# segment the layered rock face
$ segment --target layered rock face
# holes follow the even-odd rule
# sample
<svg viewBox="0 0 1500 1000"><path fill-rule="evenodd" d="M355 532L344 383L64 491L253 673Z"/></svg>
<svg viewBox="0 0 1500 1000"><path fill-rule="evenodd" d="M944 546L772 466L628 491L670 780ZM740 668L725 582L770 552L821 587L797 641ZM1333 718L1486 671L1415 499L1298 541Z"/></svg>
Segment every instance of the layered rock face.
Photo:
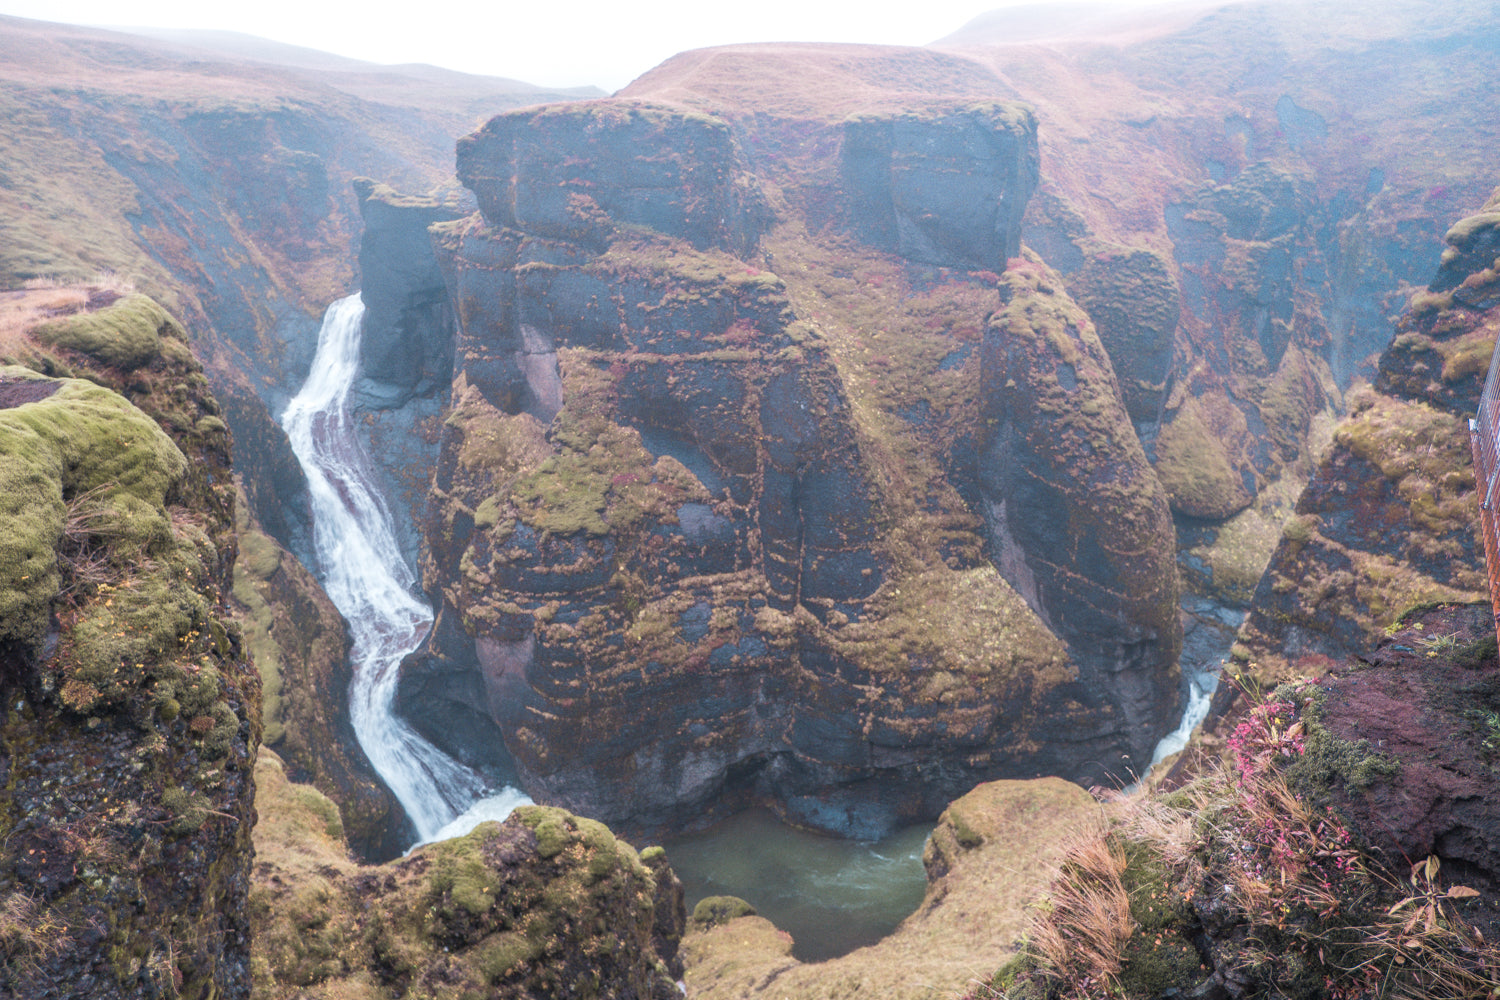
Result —
<svg viewBox="0 0 1500 1000"><path fill-rule="evenodd" d="M1104 702L1119 711L1111 724L1086 736L1104 745L1155 723L1176 706L1176 691L1159 680L1173 674L1181 647L1177 611L1178 588L1168 501L1132 429L1107 356L1086 315L1066 298L1058 275L1034 259L1014 263L1001 279L1002 308L991 319L982 345L980 486L991 550L1000 572L1055 634L1066 640L1079 671L1079 699L1085 704Z"/></svg>
<svg viewBox="0 0 1500 1000"><path fill-rule="evenodd" d="M757 796L807 825L864 835L928 815L985 776L1050 772L1095 781L1146 753L1175 708L1177 634L1170 528L1159 488L1130 499L1120 518L1090 508L1092 494L1063 485L1070 460L1027 415L1019 434L1036 442L1007 450L979 430L996 404L975 405L980 393L1010 398L1018 413L1036 399L1033 379L974 350L986 312L998 305L992 271L921 273L929 250L960 268L996 267L1016 245L1016 218L1034 182L1033 125L1025 112L939 113L873 131L899 139L875 157L909 165L899 194L848 190L843 225L878 229L892 218L921 219L913 261L862 248L860 256L929 309L912 322L930 342L900 364L918 366L926 398L901 407L869 395L879 327L830 336L802 310L828 307L829 269L798 283L765 269L803 272L804 245L760 233L774 221L727 125L708 116L637 102L608 101L503 115L460 143L459 168L482 212L432 230L458 322L454 385L426 526L426 586L442 600L430 647L406 666L399 703L431 736L465 757L486 759L502 733L524 786L538 798L627 827L696 821ZM1098 465L1100 490L1150 477L1103 354L1093 343L1084 433L1119 439ZM1034 607L985 555L986 537L966 504L982 464L1014 511L1007 558L1032 559L1047 593ZM1009 465L1045 471L1074 514L1076 544L1038 526L1035 493L1020 498ZM932 200L945 171L987 198L981 217ZM870 122L848 131L842 175L870 174ZM901 429L939 443L929 454L903 441ZM1151 552L1132 568L1122 556L1136 546ZM1147 609L1120 637L1105 634ZM914 135L936 148L918 157Z"/></svg>
<svg viewBox="0 0 1500 1000"><path fill-rule="evenodd" d="M992 103L939 115L874 115L845 123L839 164L857 233L867 244L917 262L966 269L1003 269L1005 260L1020 254L1020 223L1038 176L1035 119L1029 110L1013 104Z"/></svg>
<svg viewBox="0 0 1500 1000"><path fill-rule="evenodd" d="M1333 444L1304 493L1257 591L1238 654L1272 675L1301 671L1374 648L1384 629L1403 611L1424 601L1479 601L1486 592L1483 549L1477 538L1478 512L1466 419L1475 409L1500 325L1500 295L1496 294L1497 255L1493 252L1496 196L1480 212L1454 225L1436 279L1427 291L1416 294L1389 349L1380 357L1378 385L1353 396L1350 415L1336 428ZM1489 238L1489 253L1471 254Z"/></svg>
<svg viewBox="0 0 1500 1000"><path fill-rule="evenodd" d="M96 288L32 292L37 313L64 317L40 323L0 351L0 534L0 768L5 788L0 828L6 847L0 862L0 992L17 996L157 997L248 997L249 933L246 914L254 791L249 769L260 737L259 680L245 655L227 601L235 550L227 431L181 327L150 299ZM8 293L10 306L26 308L26 293ZM89 378L48 377L64 370Z"/></svg>

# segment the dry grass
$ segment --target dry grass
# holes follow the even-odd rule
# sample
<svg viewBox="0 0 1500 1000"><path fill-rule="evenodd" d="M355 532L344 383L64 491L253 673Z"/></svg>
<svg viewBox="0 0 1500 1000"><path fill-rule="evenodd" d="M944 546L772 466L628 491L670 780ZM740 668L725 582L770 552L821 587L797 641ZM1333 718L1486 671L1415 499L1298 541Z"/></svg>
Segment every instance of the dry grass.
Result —
<svg viewBox="0 0 1500 1000"><path fill-rule="evenodd" d="M25 281L21 289L0 292L0 360L16 357L32 344L27 332L44 321L93 309L91 303L109 302L134 292L134 282L127 277L111 272L100 272L90 282L83 284L50 278L35 278Z"/></svg>
<svg viewBox="0 0 1500 1000"><path fill-rule="evenodd" d="M1102 827L1081 836L1069 850L1049 893L1041 903L1030 931L1030 944L1046 974L1067 985L1069 994L1082 997L1103 996L1115 991L1115 980L1122 968L1124 947L1136 929L1130 913L1130 899L1122 878L1128 863L1116 840Z"/></svg>
<svg viewBox="0 0 1500 1000"><path fill-rule="evenodd" d="M1495 1000L1500 979L1500 951L1465 921L1460 907L1480 894L1468 886L1439 884L1440 863L1435 856L1412 866L1409 877L1395 876L1358 849L1353 835L1332 812L1315 808L1290 789L1280 770L1306 751L1298 703L1270 697L1249 712L1229 743L1234 762L1165 797L1140 793L1113 801L1107 821L1071 844L1033 921L1025 960L985 982L972 984L965 998L996 998L1019 995L1013 986L1031 982L1020 994L1061 1000L1086 1000L1139 995L1140 962L1151 960L1150 943L1204 933L1196 913L1214 912L1216 924L1248 930L1219 940L1220 957L1256 995L1281 995L1282 988L1305 991L1310 976L1329 1000ZM1130 901L1165 888L1177 909L1153 930L1136 923L1153 919L1145 908L1131 914ZM1178 978L1167 983L1187 987L1192 982Z"/></svg>
<svg viewBox="0 0 1500 1000"><path fill-rule="evenodd" d="M71 940L62 933L64 927L54 919L51 909L29 892L17 890L9 893L0 901L0 967L7 967L16 981L29 982L40 974L40 965L72 945Z"/></svg>

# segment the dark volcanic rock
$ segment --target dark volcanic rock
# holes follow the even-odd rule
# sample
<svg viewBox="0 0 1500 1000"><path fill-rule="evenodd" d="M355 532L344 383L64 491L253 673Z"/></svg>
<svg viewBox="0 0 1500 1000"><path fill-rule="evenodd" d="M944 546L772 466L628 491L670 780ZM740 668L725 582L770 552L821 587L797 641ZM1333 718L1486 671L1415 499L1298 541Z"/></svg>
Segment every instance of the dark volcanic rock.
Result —
<svg viewBox="0 0 1500 1000"><path fill-rule="evenodd" d="M1079 699L1117 705L1121 714L1091 736L1105 746L1125 738L1137 763L1149 760L1155 734L1176 715L1176 686L1161 681L1174 677L1181 643L1172 522L1164 494L1131 428L1110 363L1086 315L1064 295L1058 275L1031 259L1014 262L1001 280L1002 309L993 316L984 340L980 379L982 444L979 474L993 556L1000 571L1054 633L1066 641L1079 668Z"/></svg>
<svg viewBox="0 0 1500 1000"><path fill-rule="evenodd" d="M400 394L430 392L437 386L445 386L451 378L454 322L442 275L433 252L427 230L430 225L459 218L468 212L456 203L427 197L404 196L367 178L354 179L364 226L360 247L361 297L365 307L361 339L362 377L397 388Z"/></svg>
<svg viewBox="0 0 1500 1000"><path fill-rule="evenodd" d="M992 103L946 112L868 115L846 122L839 162L854 231L866 243L918 262L963 269L1003 269L1006 260L1020 253L1020 222L1038 178L1035 115L1014 104Z"/></svg>
<svg viewBox="0 0 1500 1000"><path fill-rule="evenodd" d="M613 224L638 224L685 240L700 249L720 248L745 254L754 244L764 224L761 196L747 181L726 123L713 117L636 102L599 101L509 113L492 119L478 131L458 141L457 175L478 197L481 211L491 225L516 227L541 236L596 245L608 242Z"/></svg>
<svg viewBox="0 0 1500 1000"><path fill-rule="evenodd" d="M796 287L768 270L771 253L752 254L758 203L727 126L702 116L614 100L503 116L460 144L460 173L478 194L483 213L433 229L458 324L454 385L430 499L425 583L442 608L427 650L406 664L399 704L427 734L462 757L502 768L501 739L532 795L629 828L703 822L716 811L759 798L807 825L864 836L940 811L944 803L986 777L1055 773L1097 782L1123 772L1169 724L1177 643L1170 538L1151 535L1159 505L1136 527L1137 499L1091 522L1083 495L1068 500L1088 552L1053 534L1035 531L1026 542L1063 548L1035 554L1062 640L984 557L984 540L960 496L973 494L983 318L996 302L993 271L950 272L862 247L855 258L911 293L880 293L910 303L913 353L896 360L865 347L867 377L853 374L847 341L833 341L793 303L848 296L832 268ZM989 261L1015 243L1017 204L1029 189L1029 118L990 109L984 129L1009 121L1010 168L986 154L966 162L981 189L1007 176L983 238L957 224L952 244ZM946 170L966 189L950 139L984 123L966 118L941 127L943 156L926 161L902 145L917 192ZM1109 395L1108 432L1142 458L1111 378L1088 371L1089 395ZM1159 543L1168 575L1151 553L1130 569L1108 552L1112 530L1131 544ZM894 431L932 442L957 484ZM868 385L917 394L874 404L891 410L872 420ZM1095 476L1110 491L1147 467ZM935 234L954 220L922 209ZM1141 627L1121 625L1138 607L1149 609ZM781 243L795 272L801 245ZM910 386L891 365L913 366Z"/></svg>
<svg viewBox="0 0 1500 1000"><path fill-rule="evenodd" d="M1496 659L1496 635L1489 603L1470 605L1440 605L1409 616L1366 657L1336 668L1317 683L1326 694L1319 720L1335 737L1356 745L1385 764L1360 784L1339 779L1326 794L1354 831L1397 873L1433 854L1441 859L1445 877L1492 894L1500 890L1500 803L1493 794L1495 767L1500 758L1500 665ZM1483 930L1489 936L1500 922L1492 914Z"/></svg>

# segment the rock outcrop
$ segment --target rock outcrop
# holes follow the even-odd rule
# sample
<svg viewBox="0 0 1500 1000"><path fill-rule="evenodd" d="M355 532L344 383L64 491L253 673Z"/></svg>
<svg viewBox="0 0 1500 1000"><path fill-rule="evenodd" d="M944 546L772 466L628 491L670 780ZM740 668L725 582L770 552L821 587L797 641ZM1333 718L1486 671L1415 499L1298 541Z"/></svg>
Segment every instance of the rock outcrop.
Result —
<svg viewBox="0 0 1500 1000"><path fill-rule="evenodd" d="M1101 781L1142 758L1175 709L1177 630L1169 521L1096 341L1083 377L1091 404L1087 431L1116 441L1127 467L1094 478L1108 500L1062 482L1075 471L1028 412L1018 433L1036 438L1013 455L978 430L1006 398L1018 414L1041 393L1026 374L1012 380L976 343L996 299L993 270L1016 244L1019 211L1034 182L1033 123L1023 111L994 107L861 121L846 131L838 171L848 185L901 174L900 195L854 187L841 226L875 226L916 259L848 246L841 262L887 275L857 292L910 315L884 325L892 354L874 353L880 332L854 306L828 309L841 277L781 220L774 220L728 124L707 116L639 102L609 101L505 114L459 144L459 173L479 198L479 214L432 230L459 324L453 390L426 527L426 584L442 601L429 650L406 666L399 704L430 736L463 756L494 757L501 737L531 794L626 827L701 821L715 809L761 797L805 825L867 836L926 815L986 776L1048 772ZM1008 462L1041 467L1074 513L1083 549L1040 528L1028 493L1004 559L1034 558L1048 594L1033 607L989 560L980 521L965 507L983 464L999 490L1017 491L1000 469ZM923 200L946 174L985 192L984 236L957 205ZM1150 611L1123 639L1105 635L1142 608ZM1111 558L1095 542L1110 532L1117 557L1136 546L1155 554ZM932 250L961 271L926 272ZM871 136L890 138L876 170ZM930 454L911 448L905 434L933 444Z"/></svg>
<svg viewBox="0 0 1500 1000"><path fill-rule="evenodd" d="M1035 119L1029 108L998 102L945 113L872 114L845 122L839 164L854 229L864 243L916 262L966 270L1002 270L1006 260L1019 255L1021 219L1038 179Z"/></svg>
<svg viewBox="0 0 1500 1000"><path fill-rule="evenodd" d="M730 918L692 925L683 940L688 995L708 1000L761 996L800 1000L877 996L891 1000L908 1000L960 993L975 977L977 956L989 963L1003 961L1025 934L1027 902L1042 888L1070 837L1098 822L1099 804L1075 785L1056 779L1001 781L979 786L946 808L924 849L928 888L918 909L882 942L822 963L801 963L791 956L793 940L764 918L721 907Z"/></svg>
<svg viewBox="0 0 1500 1000"><path fill-rule="evenodd" d="M658 847L638 853L600 823L553 808L523 806L502 824L484 823L466 836L423 847L388 865L360 867L350 863L336 805L313 788L289 782L280 758L264 750L255 768L263 818L254 831L257 860L248 913L254 930L255 987L258 996L304 995L382 1000L391 996L417 995L452 1000L479 995L517 1000L540 996L588 995L626 1000L670 1000L681 995L675 984L683 969L676 949L685 925L682 889Z"/></svg>
<svg viewBox="0 0 1500 1000"><path fill-rule="evenodd" d="M1102 726L1077 736L1110 744L1169 715L1179 702L1175 686L1160 681L1173 676L1181 646L1173 527L1165 495L1133 431L1108 358L1086 315L1066 298L1058 275L1034 259L1014 262L1000 280L1002 308L992 316L981 347L979 482L991 552L999 570L1053 633L1066 641L1079 672L1075 696L1081 705L1105 704L1119 713Z"/></svg>
<svg viewBox="0 0 1500 1000"><path fill-rule="evenodd" d="M249 992L249 931L246 915L254 791L249 769L260 738L259 679L248 662L227 600L235 555L228 433L181 327L149 298L96 288L6 293L29 335L0 348L0 448L4 524L0 528L0 767L6 791L0 803L1 990L19 996L246 998Z"/></svg>
<svg viewBox="0 0 1500 1000"><path fill-rule="evenodd" d="M452 377L453 319L443 280L427 234L429 225L454 220L468 213L459 204L434 197L403 196L365 177L353 180L363 223L359 257L361 297L365 307L361 343L362 378L393 388L398 394L382 403L399 405L408 394L430 395L436 387L446 387Z"/></svg>
<svg viewBox="0 0 1500 1000"><path fill-rule="evenodd" d="M1500 299L1494 295L1498 260L1466 257L1473 236L1490 225L1490 208L1453 227L1454 241L1431 288L1416 294L1379 366L1379 383L1353 397L1350 414L1335 430L1333 444L1301 498L1258 589L1235 654L1271 677L1304 672L1374 647L1388 624L1409 607L1431 601L1465 602L1481 599L1486 590L1483 551L1477 540L1477 504L1466 417L1474 413L1500 325Z"/></svg>

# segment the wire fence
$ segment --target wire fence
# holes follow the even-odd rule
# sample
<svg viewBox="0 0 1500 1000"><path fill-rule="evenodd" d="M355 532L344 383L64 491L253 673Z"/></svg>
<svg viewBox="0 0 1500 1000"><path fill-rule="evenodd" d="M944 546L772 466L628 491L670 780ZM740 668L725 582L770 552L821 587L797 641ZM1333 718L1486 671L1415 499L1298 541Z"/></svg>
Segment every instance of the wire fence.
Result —
<svg viewBox="0 0 1500 1000"><path fill-rule="evenodd" d="M1500 447L1500 342L1497 342L1475 417L1470 422L1470 442L1473 455L1482 535L1485 552L1486 571L1497 630L1497 639L1500 639L1500 538L1497 534L1496 506L1500 506Z"/></svg>

